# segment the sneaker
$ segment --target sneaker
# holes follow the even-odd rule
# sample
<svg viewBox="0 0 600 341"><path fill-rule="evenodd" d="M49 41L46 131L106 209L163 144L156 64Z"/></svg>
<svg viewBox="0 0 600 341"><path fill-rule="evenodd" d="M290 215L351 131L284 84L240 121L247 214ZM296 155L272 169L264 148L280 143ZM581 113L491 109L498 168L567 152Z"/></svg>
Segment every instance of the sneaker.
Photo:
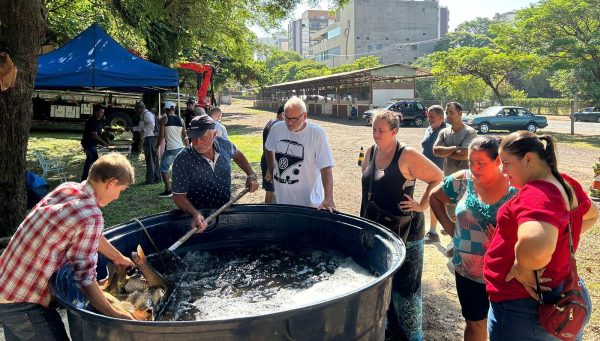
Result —
<svg viewBox="0 0 600 341"><path fill-rule="evenodd" d="M440 241L439 235L435 232L430 231L428 232L427 232L424 239L424 243L429 244L435 243Z"/></svg>
<svg viewBox="0 0 600 341"><path fill-rule="evenodd" d="M449 257L453 257L454 252L454 248L453 246L451 247L450 248L446 250L445 255L445 256L451 258Z"/></svg>
<svg viewBox="0 0 600 341"><path fill-rule="evenodd" d="M173 192L171 191L165 191L161 193L157 196L164 198L168 198L173 196Z"/></svg>

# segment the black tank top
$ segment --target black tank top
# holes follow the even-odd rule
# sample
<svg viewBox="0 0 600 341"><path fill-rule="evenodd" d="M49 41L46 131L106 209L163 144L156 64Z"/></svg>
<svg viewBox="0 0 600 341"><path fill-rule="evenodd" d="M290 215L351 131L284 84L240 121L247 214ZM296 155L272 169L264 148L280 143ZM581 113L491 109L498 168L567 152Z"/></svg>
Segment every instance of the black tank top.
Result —
<svg viewBox="0 0 600 341"><path fill-rule="evenodd" d="M399 205L400 201L408 200L403 196L406 194L413 198L415 180L407 180L403 175L398 166L398 161L404 149L398 141L395 153L389 165L384 170L375 169L372 184L372 200L382 209L397 216L408 215L400 210ZM375 167L375 161L377 149L375 144L372 149L368 165L362 176L362 189L361 216L364 211L367 203L370 178L372 172L371 168Z"/></svg>

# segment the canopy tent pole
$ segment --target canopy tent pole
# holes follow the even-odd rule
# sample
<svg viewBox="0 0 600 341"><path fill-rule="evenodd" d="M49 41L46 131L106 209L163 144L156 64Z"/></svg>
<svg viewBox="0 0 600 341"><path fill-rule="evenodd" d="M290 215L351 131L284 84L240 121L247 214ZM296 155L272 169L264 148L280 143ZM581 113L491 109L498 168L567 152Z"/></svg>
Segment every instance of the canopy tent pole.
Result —
<svg viewBox="0 0 600 341"><path fill-rule="evenodd" d="M161 108L162 104L161 99L161 92L158 92L158 106L159 104L158 111L158 116L160 119L161 113Z"/></svg>
<svg viewBox="0 0 600 341"><path fill-rule="evenodd" d="M178 112L178 116L181 117L181 113L180 96L180 88L178 84L177 89L177 100Z"/></svg>

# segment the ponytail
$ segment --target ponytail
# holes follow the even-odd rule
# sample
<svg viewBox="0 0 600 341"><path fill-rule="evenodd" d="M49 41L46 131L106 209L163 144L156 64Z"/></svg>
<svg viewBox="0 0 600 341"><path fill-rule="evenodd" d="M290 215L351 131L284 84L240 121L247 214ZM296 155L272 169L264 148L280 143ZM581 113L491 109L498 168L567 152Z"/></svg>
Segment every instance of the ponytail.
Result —
<svg viewBox="0 0 600 341"><path fill-rule="evenodd" d="M570 186L567 185L563 178L560 174L558 170L558 163L556 153L556 144L555 140L552 136L548 135L539 136L539 141L546 141L545 152L545 157L544 159L550 169L553 176L557 179L564 189L567 195L570 205L573 200L573 194Z"/></svg>

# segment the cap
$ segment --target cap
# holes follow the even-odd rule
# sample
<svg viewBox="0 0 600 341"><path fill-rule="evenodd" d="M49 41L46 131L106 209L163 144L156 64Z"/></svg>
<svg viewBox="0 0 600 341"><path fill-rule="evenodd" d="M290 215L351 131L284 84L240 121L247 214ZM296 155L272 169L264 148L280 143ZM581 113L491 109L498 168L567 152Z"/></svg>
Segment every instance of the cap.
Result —
<svg viewBox="0 0 600 341"><path fill-rule="evenodd" d="M186 103L187 104L195 104L195 99L193 98L189 98Z"/></svg>
<svg viewBox="0 0 600 341"><path fill-rule="evenodd" d="M215 129L215 122L210 116L206 115L200 115L202 116L197 116L193 118L190 122L190 127L188 130L188 136L190 139L199 138L203 137L206 131Z"/></svg>
<svg viewBox="0 0 600 341"><path fill-rule="evenodd" d="M145 109L146 107L143 101L138 101L135 105L136 110L138 108L140 108Z"/></svg>
<svg viewBox="0 0 600 341"><path fill-rule="evenodd" d="M171 101L167 101L167 103L166 101L163 108L168 109L170 109L175 108L175 104Z"/></svg>

